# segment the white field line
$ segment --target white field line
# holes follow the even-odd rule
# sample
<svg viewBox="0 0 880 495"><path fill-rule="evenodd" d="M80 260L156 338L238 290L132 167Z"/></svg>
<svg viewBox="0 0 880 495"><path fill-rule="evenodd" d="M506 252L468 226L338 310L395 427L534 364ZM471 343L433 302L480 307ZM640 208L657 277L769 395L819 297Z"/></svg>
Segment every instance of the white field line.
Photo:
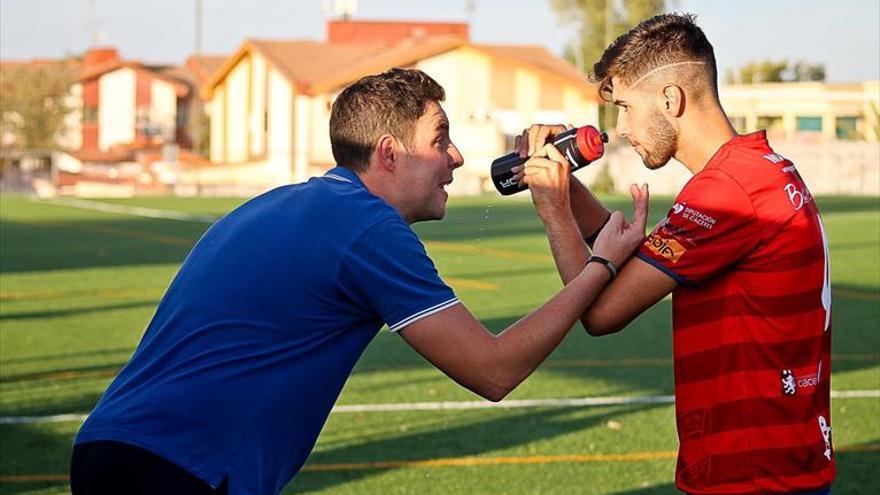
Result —
<svg viewBox="0 0 880 495"><path fill-rule="evenodd" d="M33 200L31 201L63 206L112 213L152 218L176 220L212 224L219 218L209 215L204 215L192 214L171 210L166 210L135 206L120 205L116 204L72 198L54 198L52 199Z"/></svg>
<svg viewBox="0 0 880 495"><path fill-rule="evenodd" d="M674 404L674 396L664 395L662 396L621 396L556 399L509 400L496 403L485 401L433 402L337 405L332 409L332 413L423 411L485 409L506 409L548 407L589 407L636 404ZM0 424L21 424L75 422L83 422L88 414L61 414L48 416L26 416L0 417ZM880 398L880 389L860 390L832 391L831 398L839 399Z"/></svg>

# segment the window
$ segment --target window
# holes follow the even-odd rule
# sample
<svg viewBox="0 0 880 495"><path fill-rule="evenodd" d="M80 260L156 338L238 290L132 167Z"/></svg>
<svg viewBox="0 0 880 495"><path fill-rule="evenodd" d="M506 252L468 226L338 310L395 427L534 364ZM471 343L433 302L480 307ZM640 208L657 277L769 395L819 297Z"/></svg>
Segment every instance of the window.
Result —
<svg viewBox="0 0 880 495"><path fill-rule="evenodd" d="M796 127L797 131L802 132L822 132L822 116L798 116L796 119Z"/></svg>
<svg viewBox="0 0 880 495"><path fill-rule="evenodd" d="M858 117L837 117L835 126L837 138L847 140L860 139L861 137L859 130L860 118Z"/></svg>
<svg viewBox="0 0 880 495"><path fill-rule="evenodd" d="M769 131L777 131L782 130L783 126L783 121L781 116L759 116L757 120L757 127L759 130L762 129Z"/></svg>

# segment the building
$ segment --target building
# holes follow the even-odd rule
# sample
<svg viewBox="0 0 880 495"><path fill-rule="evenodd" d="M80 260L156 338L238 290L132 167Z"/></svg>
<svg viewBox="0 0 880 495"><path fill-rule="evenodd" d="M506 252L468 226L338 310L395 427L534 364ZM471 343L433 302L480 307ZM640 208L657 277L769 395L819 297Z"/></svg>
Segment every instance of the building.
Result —
<svg viewBox="0 0 880 495"><path fill-rule="evenodd" d="M202 167L208 162L190 149L203 145L207 152L208 125L203 103L198 97L197 89L227 57L217 56L191 56L184 66L148 64L121 59L114 48L91 48L81 59L35 60L20 62L2 61L2 72L27 70L34 77L41 77L45 70L64 71L65 79L73 81L65 104L72 109L65 118L64 128L55 135L52 150L24 150L12 134L0 128L0 145L5 179L4 188L38 193L42 195L63 194L108 196L170 193L175 188L174 180L166 180L177 169ZM18 118L12 115L4 115L4 120Z"/></svg>
<svg viewBox="0 0 880 495"><path fill-rule="evenodd" d="M332 21L327 22L327 42L247 40L201 89L211 104L210 160L217 165L200 171L197 179L207 184L238 183L258 189L286 183L303 181L334 166L329 139L329 115L334 98L347 85L361 77L396 67L414 67L425 71L445 87L447 96L444 107L451 121L451 135L466 159L453 186L460 193L477 193L490 186L488 175L490 161L512 149L514 137L533 122L594 123L598 121L598 95L582 73L560 58L537 46L486 45L470 43L467 24L455 23Z"/></svg>
<svg viewBox="0 0 880 495"><path fill-rule="evenodd" d="M830 84L818 82L763 83L720 86L719 91L722 105L739 133L749 133L763 129L767 131L771 146L779 153L792 160L814 195L842 194L880 196L880 147L878 141L880 106L880 80L851 84ZM692 176L685 168L674 163L652 172L641 165L641 159L626 145L611 149L602 161L618 192L624 193L629 184L648 182L653 194L676 195ZM592 166L578 176L589 183L595 178L599 170Z"/></svg>
<svg viewBox="0 0 880 495"><path fill-rule="evenodd" d="M165 144L174 144L183 148L190 148L190 138L187 131L189 99L195 95L194 88L184 78L177 67L168 65L148 65L140 62L122 60L114 48L92 48L85 54L79 74L70 92L81 102L74 111L78 118L80 138L77 154L85 161L100 161L114 146L132 149L156 147Z"/></svg>
<svg viewBox="0 0 880 495"><path fill-rule="evenodd" d="M741 132L752 132L758 129L767 129L771 138L804 141L849 140L863 140L873 142L880 140L880 81L867 81L862 83L848 84L832 84L816 82L764 83L722 86L719 91L722 103L735 127Z"/></svg>

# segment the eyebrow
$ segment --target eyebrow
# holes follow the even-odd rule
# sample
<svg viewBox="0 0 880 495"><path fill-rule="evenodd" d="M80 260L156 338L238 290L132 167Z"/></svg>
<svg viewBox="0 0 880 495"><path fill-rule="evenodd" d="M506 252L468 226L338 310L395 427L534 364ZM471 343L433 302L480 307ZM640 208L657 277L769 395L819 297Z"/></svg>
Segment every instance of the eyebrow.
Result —
<svg viewBox="0 0 880 495"><path fill-rule="evenodd" d="M612 104L613 103L615 105L623 105L628 103L627 101L623 100L613 100Z"/></svg>

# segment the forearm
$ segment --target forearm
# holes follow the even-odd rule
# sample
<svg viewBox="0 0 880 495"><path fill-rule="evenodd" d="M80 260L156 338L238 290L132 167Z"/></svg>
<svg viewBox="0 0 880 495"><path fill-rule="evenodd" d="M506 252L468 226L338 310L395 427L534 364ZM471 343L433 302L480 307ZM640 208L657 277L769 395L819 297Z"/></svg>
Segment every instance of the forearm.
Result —
<svg viewBox="0 0 880 495"><path fill-rule="evenodd" d="M563 283L567 285L581 272L586 264L589 255L589 251L583 239L573 216L567 212L563 212L543 219L548 240L555 263Z"/></svg>
<svg viewBox="0 0 880 495"><path fill-rule="evenodd" d="M570 182L570 197L572 213L583 238L587 238L599 231L606 221L610 214L609 210L598 200L594 194L573 175Z"/></svg>
<svg viewBox="0 0 880 495"><path fill-rule="evenodd" d="M532 373L561 342L573 326L584 310L597 296L610 279L610 274L604 266L593 263L579 274L560 292L532 313L512 325L494 338L487 369L495 375L497 401L507 394Z"/></svg>

